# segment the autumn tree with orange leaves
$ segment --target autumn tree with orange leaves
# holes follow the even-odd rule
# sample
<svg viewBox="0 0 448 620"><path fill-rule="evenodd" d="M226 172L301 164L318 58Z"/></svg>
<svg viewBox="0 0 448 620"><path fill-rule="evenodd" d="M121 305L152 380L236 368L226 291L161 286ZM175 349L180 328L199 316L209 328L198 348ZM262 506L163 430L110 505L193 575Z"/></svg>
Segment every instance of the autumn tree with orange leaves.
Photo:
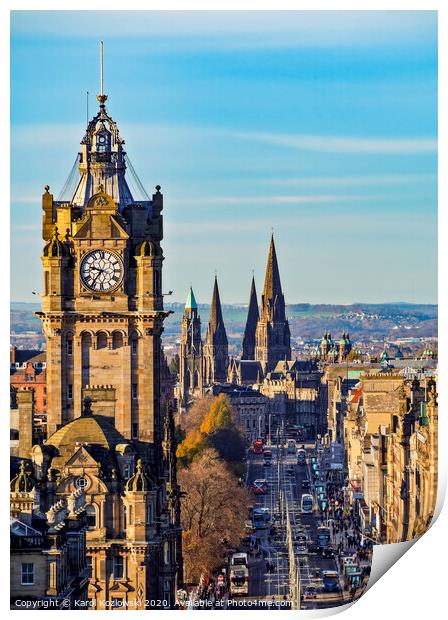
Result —
<svg viewBox="0 0 448 620"><path fill-rule="evenodd" d="M245 455L245 447L244 440L235 423L235 414L232 406L226 395L221 394L213 398L209 397L199 400L186 415L183 425L187 432L186 437L178 447L177 456L181 466L189 466L195 458L208 448L213 448L217 450L221 457L231 465L235 473L241 473L241 464Z"/></svg>

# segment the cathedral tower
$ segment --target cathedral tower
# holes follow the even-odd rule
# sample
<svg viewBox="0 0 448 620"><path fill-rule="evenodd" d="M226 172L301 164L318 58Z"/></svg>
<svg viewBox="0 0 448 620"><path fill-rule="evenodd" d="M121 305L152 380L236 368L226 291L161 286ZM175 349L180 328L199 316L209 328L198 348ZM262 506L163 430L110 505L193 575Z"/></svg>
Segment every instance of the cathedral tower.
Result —
<svg viewBox="0 0 448 620"><path fill-rule="evenodd" d="M180 343L180 366L179 370L181 390L181 396L184 406L188 401L188 397L193 395L202 396L203 382L203 355L201 335L201 325L197 305L192 287L190 287L182 319L182 333Z"/></svg>
<svg viewBox="0 0 448 620"><path fill-rule="evenodd" d="M256 331L255 359L260 362L264 370L272 368L278 361L291 358L290 337L289 325L286 317L284 297L282 291L273 235L271 239L263 292L261 300L260 313Z"/></svg>
<svg viewBox="0 0 448 620"><path fill-rule="evenodd" d="M253 276L252 281L246 326L243 338L242 349L242 360L255 360L255 338L258 320L259 320L259 312L254 278Z"/></svg>
<svg viewBox="0 0 448 620"><path fill-rule="evenodd" d="M204 384L211 385L215 383L225 383L227 380L228 356L228 342L222 315L221 305L217 280L216 275L214 285L210 314L210 318L205 341L204 350Z"/></svg>
<svg viewBox="0 0 448 620"><path fill-rule="evenodd" d="M79 180L72 196L67 201L55 201L47 185L43 198L43 238L45 242L42 258L44 274L44 291L40 316L46 338L47 362L48 435L80 416L84 396L92 398L92 409L97 412L94 395L101 393L91 388L100 386L113 390L113 424L123 436L147 446L156 446L161 438L160 403L160 377L161 335L166 314L163 309L162 276L163 198L158 185L151 200L134 200L125 177L128 161L117 125L106 109L107 95L99 94L99 110L88 124L78 156ZM156 454L151 447L152 455L143 455L149 464Z"/></svg>

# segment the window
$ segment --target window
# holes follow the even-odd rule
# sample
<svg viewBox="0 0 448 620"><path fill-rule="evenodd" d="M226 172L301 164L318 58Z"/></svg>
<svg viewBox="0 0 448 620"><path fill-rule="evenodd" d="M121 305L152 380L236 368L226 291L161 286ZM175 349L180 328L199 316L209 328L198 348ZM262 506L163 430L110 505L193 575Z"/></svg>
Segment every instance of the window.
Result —
<svg viewBox="0 0 448 620"><path fill-rule="evenodd" d="M133 399L137 399L137 384L133 383L135 384L132 384L132 397Z"/></svg>
<svg viewBox="0 0 448 620"><path fill-rule="evenodd" d="M68 400L74 399L73 398L73 386L72 384L68 384L67 389L67 396Z"/></svg>
<svg viewBox="0 0 448 620"><path fill-rule="evenodd" d="M166 564L170 564L170 546L169 542L166 541L165 540L163 550L164 548L164 563Z"/></svg>
<svg viewBox="0 0 448 620"><path fill-rule="evenodd" d="M76 484L77 488L82 490L86 489L88 485L88 481L87 478L83 477L79 477L78 479L77 477Z"/></svg>
<svg viewBox="0 0 448 620"><path fill-rule="evenodd" d="M132 426L132 439L138 439L138 423L133 423ZM136 395L133 394L133 398L136 398Z"/></svg>
<svg viewBox="0 0 448 620"><path fill-rule="evenodd" d="M106 333L102 332L99 332L97 335L97 349L102 349L107 348L107 337Z"/></svg>
<svg viewBox="0 0 448 620"><path fill-rule="evenodd" d="M113 561L113 573L114 579L121 579L123 578L124 570L123 557L121 556L114 556Z"/></svg>
<svg viewBox="0 0 448 620"><path fill-rule="evenodd" d="M150 502L147 506L146 521L147 526L152 524L152 505Z"/></svg>
<svg viewBox="0 0 448 620"><path fill-rule="evenodd" d="M86 557L86 561L87 573L88 577L91 578L93 577L93 567L92 556L87 555Z"/></svg>
<svg viewBox="0 0 448 620"><path fill-rule="evenodd" d="M95 529L96 527L96 511L95 507L91 504L86 506L86 517L87 525L88 529Z"/></svg>
<svg viewBox="0 0 448 620"><path fill-rule="evenodd" d="M132 355L136 355L137 353L137 339L135 338L133 338L131 342L131 349Z"/></svg>
<svg viewBox="0 0 448 620"><path fill-rule="evenodd" d="M118 349L122 347L123 345L123 335L119 332L114 332L112 336L112 348L114 349Z"/></svg>
<svg viewBox="0 0 448 620"><path fill-rule="evenodd" d="M33 585L34 583L34 564L32 563L22 563L21 572L21 585Z"/></svg>
<svg viewBox="0 0 448 620"><path fill-rule="evenodd" d="M71 356L73 353L73 340L69 339L67 342L67 355Z"/></svg>

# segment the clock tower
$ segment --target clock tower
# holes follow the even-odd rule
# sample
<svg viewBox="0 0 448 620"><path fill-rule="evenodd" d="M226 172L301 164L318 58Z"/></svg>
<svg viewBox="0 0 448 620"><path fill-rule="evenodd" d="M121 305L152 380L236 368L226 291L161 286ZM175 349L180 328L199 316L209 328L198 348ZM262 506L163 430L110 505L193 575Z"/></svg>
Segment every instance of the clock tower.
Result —
<svg viewBox="0 0 448 620"><path fill-rule="evenodd" d="M146 449L146 458L156 459L155 451L147 448L159 445L163 432L160 411L161 336L164 320L168 313L163 311L162 278L163 198L158 185L151 199L135 200L126 179L128 161L117 125L106 109L107 96L98 95L99 111L88 124L78 156L79 180L69 200L55 201L47 185L42 201L44 246L42 260L44 275L44 291L40 316L46 338L47 358L47 382L48 436L52 435L57 429L82 415L83 404L88 397L93 413L109 418L120 434Z"/></svg>

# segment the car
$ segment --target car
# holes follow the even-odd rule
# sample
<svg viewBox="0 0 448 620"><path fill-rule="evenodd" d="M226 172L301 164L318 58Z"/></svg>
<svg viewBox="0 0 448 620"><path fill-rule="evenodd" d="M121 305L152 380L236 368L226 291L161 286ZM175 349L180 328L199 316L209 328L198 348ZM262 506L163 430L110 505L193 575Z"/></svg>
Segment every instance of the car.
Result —
<svg viewBox="0 0 448 620"><path fill-rule="evenodd" d="M308 553L308 549L306 544L304 543L298 543L296 547L296 551L298 555L307 555Z"/></svg>
<svg viewBox="0 0 448 620"><path fill-rule="evenodd" d="M330 546L326 546L322 551L322 556L325 558L334 558L335 556L335 549Z"/></svg>
<svg viewBox="0 0 448 620"><path fill-rule="evenodd" d="M299 533L295 535L294 540L299 544L306 544L307 542L307 538L306 534L302 533Z"/></svg>
<svg viewBox="0 0 448 620"><path fill-rule="evenodd" d="M313 586L307 586L304 588L303 595L304 593L304 598L316 598L317 596L317 588Z"/></svg>
<svg viewBox="0 0 448 620"><path fill-rule="evenodd" d="M302 481L301 485L302 489L307 490L311 489L310 488L310 481L307 479L306 479Z"/></svg>
<svg viewBox="0 0 448 620"><path fill-rule="evenodd" d="M263 462L263 466L272 466L272 460L268 459L265 459Z"/></svg>

